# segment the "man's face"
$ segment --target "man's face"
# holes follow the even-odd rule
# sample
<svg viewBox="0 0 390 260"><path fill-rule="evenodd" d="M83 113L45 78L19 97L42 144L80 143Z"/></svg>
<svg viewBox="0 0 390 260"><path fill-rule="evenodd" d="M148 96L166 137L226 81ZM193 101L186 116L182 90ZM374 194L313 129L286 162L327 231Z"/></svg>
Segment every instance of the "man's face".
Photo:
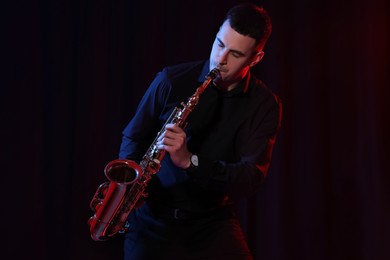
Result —
<svg viewBox="0 0 390 260"><path fill-rule="evenodd" d="M263 52L255 49L256 43L255 39L240 34L233 29L231 27L228 20L223 23L220 29L213 44L210 56L210 70L216 67L220 68L222 80L221 86L229 89L230 85L234 87L242 78L244 78L250 67L253 66L260 61L263 55Z"/></svg>

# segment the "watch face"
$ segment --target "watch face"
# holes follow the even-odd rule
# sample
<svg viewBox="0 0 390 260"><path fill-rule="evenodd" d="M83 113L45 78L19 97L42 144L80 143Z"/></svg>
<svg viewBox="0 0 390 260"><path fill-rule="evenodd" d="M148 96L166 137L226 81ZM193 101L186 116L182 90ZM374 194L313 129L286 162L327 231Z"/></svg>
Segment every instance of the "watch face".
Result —
<svg viewBox="0 0 390 260"><path fill-rule="evenodd" d="M192 155L191 158L191 162L194 166L198 166L199 164L198 160L198 156L196 155Z"/></svg>

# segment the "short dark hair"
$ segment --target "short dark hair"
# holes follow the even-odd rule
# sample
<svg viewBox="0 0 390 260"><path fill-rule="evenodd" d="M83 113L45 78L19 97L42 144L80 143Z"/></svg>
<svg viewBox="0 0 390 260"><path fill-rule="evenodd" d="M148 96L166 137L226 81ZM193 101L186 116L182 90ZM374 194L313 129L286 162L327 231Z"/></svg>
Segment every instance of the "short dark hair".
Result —
<svg viewBox="0 0 390 260"><path fill-rule="evenodd" d="M269 37L272 31L272 25L271 20L267 12L263 7L247 3L249 4L240 4L233 7L228 11L225 17L224 22L227 20L229 21L230 25L234 30L243 35L248 36L255 39L258 47L263 48Z"/></svg>

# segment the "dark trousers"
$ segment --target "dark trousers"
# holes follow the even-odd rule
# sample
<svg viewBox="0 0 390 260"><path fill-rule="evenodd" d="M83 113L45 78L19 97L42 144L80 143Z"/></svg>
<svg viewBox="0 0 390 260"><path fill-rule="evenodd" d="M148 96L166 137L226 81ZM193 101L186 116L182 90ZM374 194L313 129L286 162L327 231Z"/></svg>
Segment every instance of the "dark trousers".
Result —
<svg viewBox="0 0 390 260"><path fill-rule="evenodd" d="M224 209L200 216L179 212L172 210L161 212L155 212L146 204L132 213L129 218L130 230L125 235L124 250L125 256L125 260L174 260L178 259L183 260L196 260L200 259L217 260L249 260L253 259L247 245L242 231L238 221L232 214Z"/></svg>

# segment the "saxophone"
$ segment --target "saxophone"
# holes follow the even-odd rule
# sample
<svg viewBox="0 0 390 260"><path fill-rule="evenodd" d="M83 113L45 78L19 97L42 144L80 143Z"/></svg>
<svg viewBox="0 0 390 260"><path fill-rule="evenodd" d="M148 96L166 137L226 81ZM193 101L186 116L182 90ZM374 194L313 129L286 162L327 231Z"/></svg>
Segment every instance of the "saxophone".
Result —
<svg viewBox="0 0 390 260"><path fill-rule="evenodd" d="M132 210L136 208L140 199L147 196L146 189L148 181L158 172L161 166L161 161L167 151L157 148L156 142L164 131L167 124L173 123L184 129L187 123L186 119L196 106L201 95L212 82L216 82L220 77L220 72L216 67L208 73L202 85L197 88L195 93L189 98L186 104L181 103L182 108L175 108L159 132L139 164L131 160L125 159L117 159L112 161L107 164L104 170L105 175L109 181L100 185L94 195L89 206L95 214L87 221L89 226L92 239L96 241L104 241L118 233L123 233L128 230L127 219Z"/></svg>

